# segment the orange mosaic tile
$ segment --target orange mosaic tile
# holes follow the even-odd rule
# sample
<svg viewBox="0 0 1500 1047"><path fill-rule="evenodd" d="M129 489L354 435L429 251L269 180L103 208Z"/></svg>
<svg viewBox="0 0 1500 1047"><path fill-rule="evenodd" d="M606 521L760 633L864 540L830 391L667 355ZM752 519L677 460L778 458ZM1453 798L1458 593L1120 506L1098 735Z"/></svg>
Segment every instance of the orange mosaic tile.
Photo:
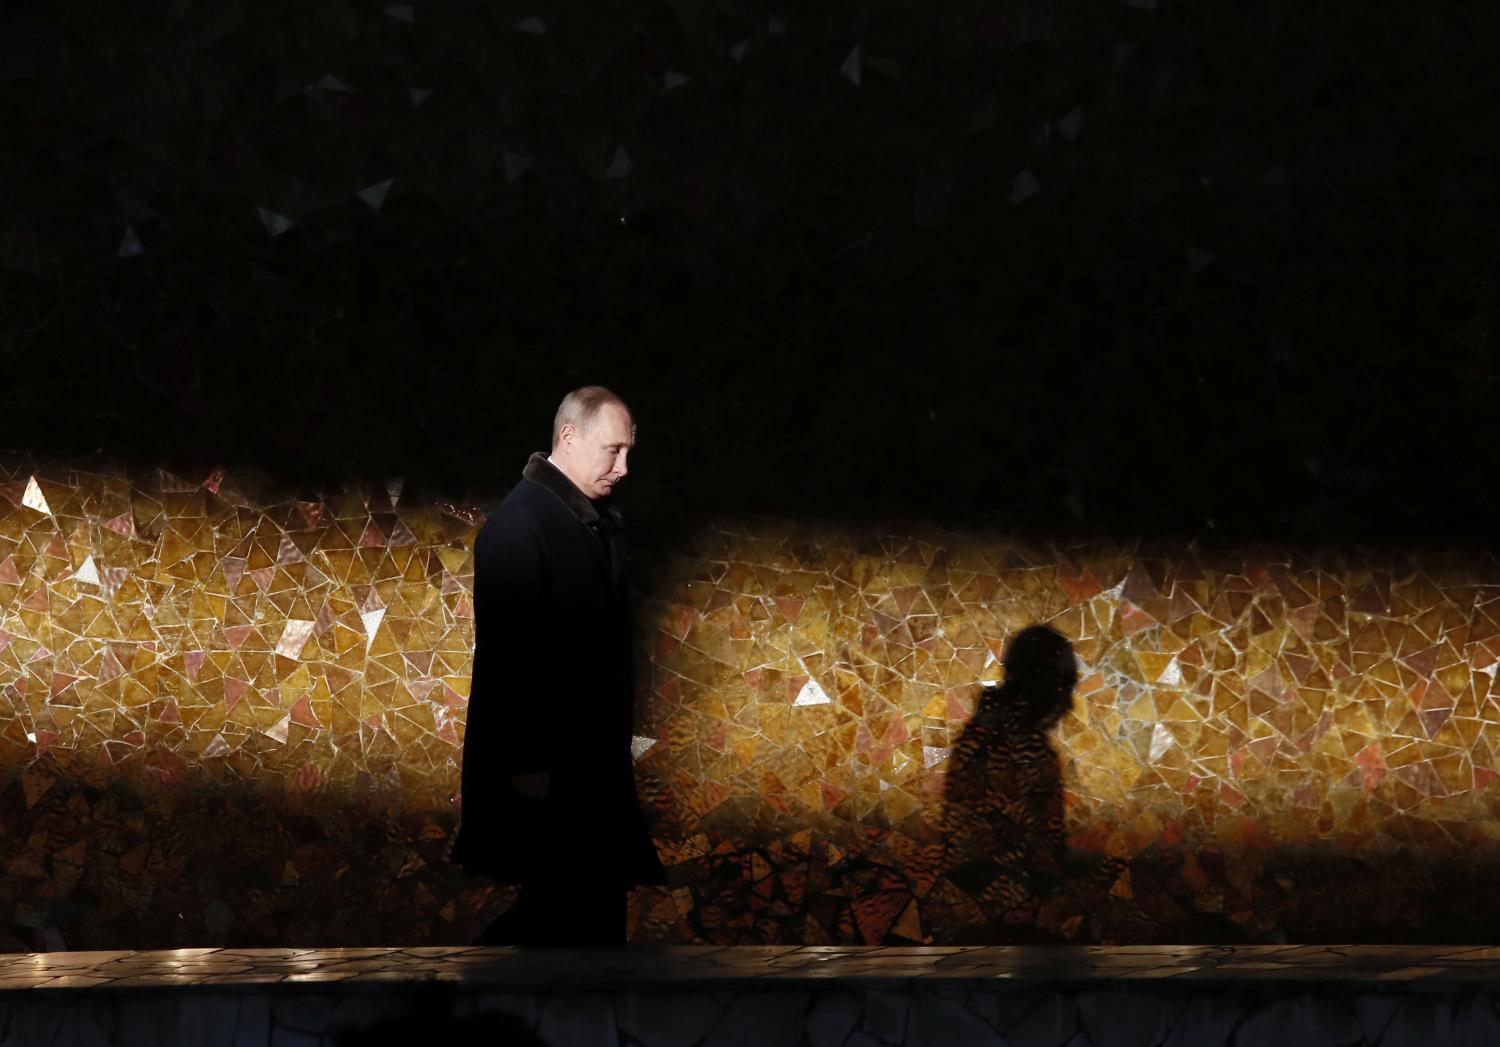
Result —
<svg viewBox="0 0 1500 1047"><path fill-rule="evenodd" d="M1453 889L1478 880L1495 851L1500 735L1500 576L1493 561L1374 552L1208 551L1045 546L991 534L725 521L702 529L651 573L640 623L635 757L641 796L673 885L631 897L634 940L733 942L955 942L981 936L1093 941L1324 938L1364 926L1421 937L1490 912ZM45 470L0 473L0 855L8 874L0 891L10 948L236 942L465 941L506 902L506 890L449 867L473 636L471 545L481 511L403 502L400 482L311 501L281 496L230 470L204 477ZM1017 631L1041 622L1070 641L1079 672L1071 710L1050 735L1061 777L1057 875L1020 886L958 875L947 852L946 774L968 723Z"/></svg>

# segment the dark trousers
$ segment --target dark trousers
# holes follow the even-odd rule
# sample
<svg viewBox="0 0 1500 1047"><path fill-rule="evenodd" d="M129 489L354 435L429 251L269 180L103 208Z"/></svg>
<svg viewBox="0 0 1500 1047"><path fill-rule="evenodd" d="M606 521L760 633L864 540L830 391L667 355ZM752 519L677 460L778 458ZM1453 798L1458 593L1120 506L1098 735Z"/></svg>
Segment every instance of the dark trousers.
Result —
<svg viewBox="0 0 1500 1047"><path fill-rule="evenodd" d="M539 946L554 945L625 945L625 889L616 886L560 881L522 885L518 901L480 935L474 944Z"/></svg>

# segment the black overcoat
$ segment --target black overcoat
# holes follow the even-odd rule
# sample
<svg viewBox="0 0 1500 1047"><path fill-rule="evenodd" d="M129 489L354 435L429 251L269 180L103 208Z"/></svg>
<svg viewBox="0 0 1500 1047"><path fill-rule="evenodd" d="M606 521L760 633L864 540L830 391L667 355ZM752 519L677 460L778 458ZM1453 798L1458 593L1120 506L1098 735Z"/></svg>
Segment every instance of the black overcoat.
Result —
<svg viewBox="0 0 1500 1047"><path fill-rule="evenodd" d="M481 527L475 543L475 648L462 763L461 821L452 860L471 871L510 882L574 882L603 886L666 882L636 795L631 751L633 670L625 565L628 533L618 510L607 498L591 501L538 451L530 457L520 480ZM511 775L549 771L551 791L545 799L527 799L511 785Z"/></svg>

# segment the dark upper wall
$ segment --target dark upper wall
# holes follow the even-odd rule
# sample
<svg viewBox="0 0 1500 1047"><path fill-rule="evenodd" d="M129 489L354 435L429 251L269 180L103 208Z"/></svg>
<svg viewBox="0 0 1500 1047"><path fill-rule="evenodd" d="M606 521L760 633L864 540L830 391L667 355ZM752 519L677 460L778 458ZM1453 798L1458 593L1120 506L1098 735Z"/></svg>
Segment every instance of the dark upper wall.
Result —
<svg viewBox="0 0 1500 1047"><path fill-rule="evenodd" d="M1494 398L1495 121L1482 89L1498 14L1488 5L1241 3L828 4L769 12L762 5L185 3L168 6L61 3L6 17L0 36L0 285L5 449L43 456L96 453L182 469L254 464L292 483L403 472L431 495L491 494L508 485L566 387L599 379L633 400L642 425L635 511L663 515L668 491L721 511L795 507L814 515L978 517L1038 530L1297 539L1476 539L1495 498L1485 416ZM394 178L377 210L355 193ZM258 207L296 223L272 237Z"/></svg>

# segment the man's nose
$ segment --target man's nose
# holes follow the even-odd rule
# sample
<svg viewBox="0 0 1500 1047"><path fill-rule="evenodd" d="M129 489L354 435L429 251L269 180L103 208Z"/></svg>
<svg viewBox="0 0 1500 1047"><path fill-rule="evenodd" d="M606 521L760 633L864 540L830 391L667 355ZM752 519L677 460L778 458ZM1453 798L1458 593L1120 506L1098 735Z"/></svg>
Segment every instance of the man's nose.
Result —
<svg viewBox="0 0 1500 1047"><path fill-rule="evenodd" d="M622 478L626 475L628 471L625 457L622 455L617 461L616 466L616 470L618 477Z"/></svg>

